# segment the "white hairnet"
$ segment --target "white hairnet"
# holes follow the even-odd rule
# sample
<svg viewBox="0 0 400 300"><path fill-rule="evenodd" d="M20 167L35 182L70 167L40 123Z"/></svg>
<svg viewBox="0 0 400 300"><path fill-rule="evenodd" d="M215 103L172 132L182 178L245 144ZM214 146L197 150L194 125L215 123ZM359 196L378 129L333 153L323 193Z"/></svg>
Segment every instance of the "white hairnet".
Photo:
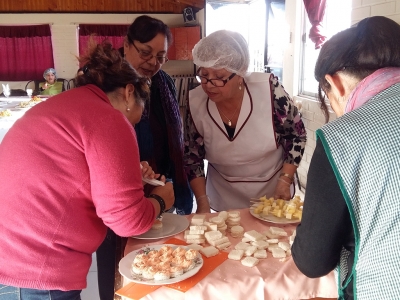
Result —
<svg viewBox="0 0 400 300"><path fill-rule="evenodd" d="M44 79L46 79L46 75L49 73L55 74L54 75L57 80L57 76L56 71L54 68L49 68L45 70L43 74Z"/></svg>
<svg viewBox="0 0 400 300"><path fill-rule="evenodd" d="M246 75L250 60L248 46L246 41L242 35L236 32L225 30L218 30L200 40L194 47L192 51L194 63L195 64L200 67L218 69L226 69L226 70L237 74L243 77Z"/></svg>

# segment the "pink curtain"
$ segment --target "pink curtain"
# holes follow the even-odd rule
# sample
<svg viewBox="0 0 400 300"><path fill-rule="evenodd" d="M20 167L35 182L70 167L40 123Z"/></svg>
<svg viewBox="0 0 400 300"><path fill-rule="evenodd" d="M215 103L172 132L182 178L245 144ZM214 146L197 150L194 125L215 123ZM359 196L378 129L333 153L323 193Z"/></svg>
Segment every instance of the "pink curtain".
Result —
<svg viewBox="0 0 400 300"><path fill-rule="evenodd" d="M123 46L123 42L128 29L128 25L103 25L79 24L79 54L82 54L86 52L88 42L91 36L96 42L100 43L104 40L109 40L113 47L117 49Z"/></svg>
<svg viewBox="0 0 400 300"><path fill-rule="evenodd" d="M50 67L54 67L53 53L52 46L50 25L36 25L34 26L0 26L0 81L22 81L43 78L43 71Z"/></svg>
<svg viewBox="0 0 400 300"><path fill-rule="evenodd" d="M323 35L322 25L322 21L324 17L326 5L326 0L303 0L308 17L312 27L310 30L309 37L315 44L315 49L319 49L326 40L326 36Z"/></svg>

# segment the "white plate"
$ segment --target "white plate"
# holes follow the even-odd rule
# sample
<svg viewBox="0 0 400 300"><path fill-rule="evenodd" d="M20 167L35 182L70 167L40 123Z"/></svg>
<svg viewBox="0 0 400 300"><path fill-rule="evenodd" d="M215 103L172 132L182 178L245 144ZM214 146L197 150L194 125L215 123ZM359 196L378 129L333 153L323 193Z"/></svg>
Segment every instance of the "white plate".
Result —
<svg viewBox="0 0 400 300"><path fill-rule="evenodd" d="M151 185L156 186L165 186L165 183L161 181L155 179L143 178L142 179L143 181Z"/></svg>
<svg viewBox="0 0 400 300"><path fill-rule="evenodd" d="M159 281L152 279L146 279L139 275L135 274L131 272L131 266L134 259L137 254L143 253L143 251L158 250L163 246L167 244L163 244L161 245L153 245L136 250L128 254L120 260L119 265L119 270L120 274L130 281L137 283L149 285L162 285L176 283L184 280L191 277L196 274L200 270L203 265L203 260L200 252L196 260L195 259L196 265L192 270L188 271L177 277L172 278L165 280ZM188 248L184 246L178 245L173 245L169 244L168 246L172 247L174 249L178 247L178 246L188 250Z"/></svg>
<svg viewBox="0 0 400 300"><path fill-rule="evenodd" d="M189 220L185 217L181 215L168 213L164 213L162 216L162 220L163 226L161 229L151 229L147 232L137 236L133 236L133 238L142 239L157 239L172 236L177 234L187 229L189 225Z"/></svg>
<svg viewBox="0 0 400 300"><path fill-rule="evenodd" d="M296 219L293 219L279 218L275 216L271 215L266 216L259 214L254 213L254 208L252 207L251 206L249 210L251 215L260 220L272 223L279 224L295 224L300 223L300 220Z"/></svg>

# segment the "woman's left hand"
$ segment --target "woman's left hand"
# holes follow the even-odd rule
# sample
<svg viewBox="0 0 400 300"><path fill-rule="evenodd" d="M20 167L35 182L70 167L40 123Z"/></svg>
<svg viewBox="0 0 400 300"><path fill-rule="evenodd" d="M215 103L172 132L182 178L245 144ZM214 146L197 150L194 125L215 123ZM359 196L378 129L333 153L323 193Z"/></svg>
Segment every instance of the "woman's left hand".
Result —
<svg viewBox="0 0 400 300"><path fill-rule="evenodd" d="M290 200L291 198L290 188L291 184L283 179L281 177L280 180L277 181L277 184L275 189L274 196L275 199L279 199Z"/></svg>
<svg viewBox="0 0 400 300"><path fill-rule="evenodd" d="M142 172L142 176L143 178L147 178L152 179L157 178L161 175L160 174L156 174L148 163L147 161L142 161L141 163L140 161L142 168L141 167Z"/></svg>

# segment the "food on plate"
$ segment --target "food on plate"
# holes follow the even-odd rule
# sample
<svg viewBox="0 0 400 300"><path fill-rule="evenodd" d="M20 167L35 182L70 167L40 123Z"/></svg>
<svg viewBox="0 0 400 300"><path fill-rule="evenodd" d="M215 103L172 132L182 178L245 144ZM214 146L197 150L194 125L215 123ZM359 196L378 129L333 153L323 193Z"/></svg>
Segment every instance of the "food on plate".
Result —
<svg viewBox="0 0 400 300"><path fill-rule="evenodd" d="M303 202L300 197L301 196L296 195L292 200L286 201L282 199L267 198L264 196L259 198L260 203L253 205L253 213L262 216L267 216L271 215L279 218L301 220L302 216Z"/></svg>
<svg viewBox="0 0 400 300"><path fill-rule="evenodd" d="M169 269L167 270L158 270L154 275L154 280L166 280L170 278L171 277L171 273L170 273Z"/></svg>
<svg viewBox="0 0 400 300"><path fill-rule="evenodd" d="M162 220L160 219L156 219L153 224L151 228L153 230L158 230L162 228L163 226Z"/></svg>
<svg viewBox="0 0 400 300"><path fill-rule="evenodd" d="M191 270L196 267L196 265L201 263L201 257L198 251L193 249L186 250L184 247L178 246L176 248L169 245L163 245L158 250L147 248L139 251L133 260L131 267L131 272L133 276L142 280L152 280L159 281L166 280L172 277L177 277Z"/></svg>
<svg viewBox="0 0 400 300"><path fill-rule="evenodd" d="M216 255L220 252L219 251L216 247L212 246L207 246L209 247L202 247L204 248L200 249L200 252L208 258Z"/></svg>
<svg viewBox="0 0 400 300"><path fill-rule="evenodd" d="M252 267L258 264L259 260L257 258L248 256L241 260L242 265L249 267Z"/></svg>
<svg viewBox="0 0 400 300"><path fill-rule="evenodd" d="M198 251L193 249L188 249L190 250L187 250L185 254L185 258L188 260L192 260L196 258L198 255Z"/></svg>
<svg viewBox="0 0 400 300"><path fill-rule="evenodd" d="M184 272L184 270L182 266L178 265L170 267L170 271L171 277L177 277L183 274Z"/></svg>
<svg viewBox="0 0 400 300"><path fill-rule="evenodd" d="M22 108L30 107L31 103L30 101L24 101L20 102L17 106L17 107Z"/></svg>
<svg viewBox="0 0 400 300"><path fill-rule="evenodd" d="M243 250L233 249L235 250L231 250L228 255L228 258L234 260L239 260L243 257L244 253L244 250Z"/></svg>
<svg viewBox="0 0 400 300"><path fill-rule="evenodd" d="M5 117L12 116L12 114L10 110L9 109L5 109L7 110L0 111L0 117Z"/></svg>
<svg viewBox="0 0 400 300"><path fill-rule="evenodd" d="M149 266L145 268L144 268L142 272L142 274L143 278L148 279L153 279L155 274L158 272L158 267L156 266Z"/></svg>

